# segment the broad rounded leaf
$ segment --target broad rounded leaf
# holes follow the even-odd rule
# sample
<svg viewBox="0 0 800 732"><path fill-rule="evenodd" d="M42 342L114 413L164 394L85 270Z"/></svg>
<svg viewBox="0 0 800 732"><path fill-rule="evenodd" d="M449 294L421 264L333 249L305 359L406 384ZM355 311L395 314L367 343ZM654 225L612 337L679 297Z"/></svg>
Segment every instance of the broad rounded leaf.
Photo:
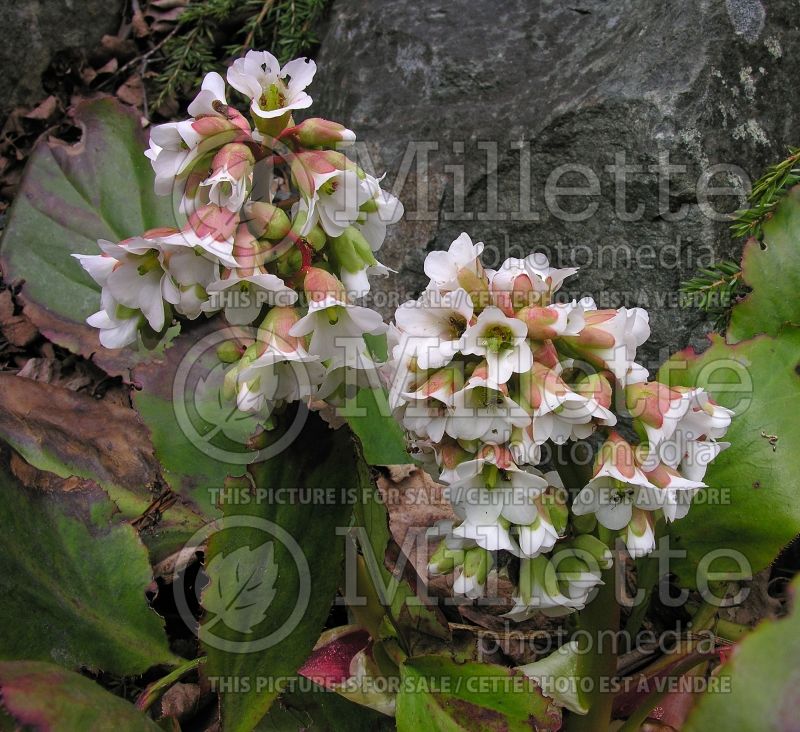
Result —
<svg viewBox="0 0 800 732"><path fill-rule="evenodd" d="M510 732L558 730L562 724L560 708L542 695L537 683L518 671L498 665L474 662L458 663L445 656L427 656L407 659L401 666L401 685L397 700L397 732L410 732L422 729L434 729L450 732L489 730L496 729Z"/></svg>
<svg viewBox="0 0 800 732"><path fill-rule="evenodd" d="M158 732L160 728L131 704L113 695L88 678L48 663L25 661L15 662L0 662L0 690L4 707L13 718L27 729L43 732L74 732L81 730L96 732Z"/></svg>
<svg viewBox="0 0 800 732"><path fill-rule="evenodd" d="M719 337L714 337L710 348L699 356L690 350L676 354L660 369L660 379L673 385L705 387L717 402L737 411L724 441L732 443L709 467L704 480L710 488L697 496L687 516L668 526L674 548L688 552L684 559L671 560L670 569L677 574L684 586L695 587L700 573L740 572L739 559L742 555L753 574L769 565L782 548L800 532L800 503L797 499L797 477L800 473L800 361L800 328L786 328L775 338L762 336L730 346Z"/></svg>
<svg viewBox="0 0 800 732"><path fill-rule="evenodd" d="M153 191L153 172L145 156L146 136L137 114L111 97L82 101L75 108L74 119L84 132L77 145L41 141L31 154L2 239L2 267L6 282L25 280L21 293L25 313L48 339L85 356L96 353L95 360L109 372L124 374L131 363L142 358L131 349L109 351L101 347L95 330L84 323L86 317L99 309L99 289L71 253L98 254L98 238L118 241L156 227L176 225L170 197L157 197Z"/></svg>
<svg viewBox="0 0 800 732"><path fill-rule="evenodd" d="M148 606L144 591L153 579L146 551L131 525L112 523L115 506L100 488L87 482L68 492L49 492L24 488L4 473L0 473L3 499L0 503L0 634L0 658L7 660L52 660L66 667L98 669L122 676L141 674L154 665L175 663L178 659L169 651L161 618Z"/></svg>
<svg viewBox="0 0 800 732"><path fill-rule="evenodd" d="M734 647L731 657L721 669L716 681L720 692L714 693L710 690L702 697L683 728L684 732L704 732L711 729L745 732L761 732L768 729L777 732L791 732L798 729L797 691L798 687L798 658L800 654L800 613L797 606L797 593L800 588L800 581L793 582L794 610L789 616L780 620L766 620Z"/></svg>
<svg viewBox="0 0 800 732"><path fill-rule="evenodd" d="M777 208L773 216L763 227L763 242L753 239L748 240L743 253L742 266L744 282L753 289L744 299L733 308L727 338L731 343L762 334L776 335L786 323L800 325L800 223L800 185L791 190Z"/></svg>
<svg viewBox="0 0 800 732"><path fill-rule="evenodd" d="M254 689L249 693L237 693L237 689L221 690L222 723L226 732L249 732L267 711L281 690L282 682L297 671L311 652L322 630L341 578L344 547L342 532L349 526L355 490L359 490L354 445L348 429L331 430L317 415L309 415L302 431L280 454L250 467L254 485L227 494L221 504L224 515L220 529L208 539L207 568L209 583L203 594L203 603L209 611L199 633L209 659L203 668L208 677L234 678ZM251 568L256 568L245 586L255 588L259 581L275 590L264 619L247 633L217 621L218 586L242 586ZM277 576L265 554L260 560L244 560L245 552L260 548L270 541L272 560L277 567Z"/></svg>

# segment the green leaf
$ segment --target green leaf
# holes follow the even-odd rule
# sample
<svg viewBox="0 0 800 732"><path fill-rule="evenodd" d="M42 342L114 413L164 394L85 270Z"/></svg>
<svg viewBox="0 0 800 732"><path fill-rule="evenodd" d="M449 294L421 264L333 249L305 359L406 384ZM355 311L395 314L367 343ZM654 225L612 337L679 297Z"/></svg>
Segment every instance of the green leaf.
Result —
<svg viewBox="0 0 800 732"><path fill-rule="evenodd" d="M247 446L247 436L256 431L258 424L254 418L237 411L234 399L224 400L219 391L221 384L218 378L220 363L216 354L216 347L230 338L230 332L219 318L190 325L161 359L137 366L133 372L133 381L141 388L133 393L133 404L147 427L165 478L172 489L203 515L216 518L220 514L215 502L227 476L241 476L246 470L247 464L259 456Z"/></svg>
<svg viewBox="0 0 800 732"><path fill-rule="evenodd" d="M121 518L132 520L140 517L163 490L159 468L147 431L131 408L50 384L3 373L0 377L0 436L34 467L64 479L75 476L95 481L106 491L119 509ZM175 551L203 524L202 517L180 504L176 504L144 531L142 537L150 550L152 559L157 562Z"/></svg>
<svg viewBox="0 0 800 732"><path fill-rule="evenodd" d="M3 473L0 477L3 499L0 503L0 600L0 658L7 660L52 660L66 667L99 669L120 676L137 675L158 664L173 664L177 659L169 651L161 619L148 606L144 592L153 579L146 551L131 525L110 523L115 507L100 488L87 483L68 492L50 492L26 489Z"/></svg>
<svg viewBox="0 0 800 732"><path fill-rule="evenodd" d="M463 730L504 730L511 732L557 730L561 724L560 708L544 697L536 683L518 671L497 665L474 662L458 663L445 656L427 656L407 659L401 666L401 685L397 700L397 732L409 732L421 729L435 729L444 732L459 732Z"/></svg>
<svg viewBox="0 0 800 732"><path fill-rule="evenodd" d="M220 530L209 538L206 562L209 582L202 599L208 614L199 634L209 656L204 671L210 678L237 679L240 691L222 689L221 711L225 732L251 730L274 702L286 677L293 675L307 657L322 631L341 578L343 553L342 529L349 526L353 503L352 490L358 488L354 445L347 429L333 431L313 413L297 438L278 455L250 467L254 484L227 494L222 506L224 515ZM236 605L239 609L229 625L227 613L216 611ZM244 587L254 595L239 603ZM269 589L273 597L261 596L263 586ZM241 685L246 684L252 691L241 694ZM276 577L272 571L270 558L278 568ZM241 632L252 624L252 633ZM262 610L266 612L264 620L258 621Z"/></svg>
<svg viewBox="0 0 800 732"><path fill-rule="evenodd" d="M74 112L75 121L83 130L82 140L75 146L41 141L31 154L3 236L1 253L4 277L7 282L25 280L21 295L25 313L50 340L87 357L96 352L96 360L109 371L124 373L125 366L142 357L131 350L108 351L100 346L95 330L84 323L86 317L99 309L99 289L71 253L98 254L97 238L118 241L155 227L170 226L176 223L170 198L154 196L152 168L144 155L146 137L137 114L112 98L102 98L80 102Z"/></svg>
<svg viewBox="0 0 800 732"><path fill-rule="evenodd" d="M347 418L349 425L360 441L363 447L364 458L370 465L383 465L406 464L413 462L407 452L405 434L399 423L392 417L385 391L380 388L369 389L361 388L355 398L343 408L340 414Z"/></svg>
<svg viewBox="0 0 800 732"><path fill-rule="evenodd" d="M797 593L800 588L800 579L793 582L794 609L788 617L778 620L764 620L735 647L731 656L712 680L719 685L716 693L710 690L702 696L683 727L686 732L704 732L711 729L757 732L764 730L787 731L797 729L797 700L798 658L800 654L800 615L797 604Z"/></svg>
<svg viewBox="0 0 800 732"><path fill-rule="evenodd" d="M786 196L777 208L773 216L763 227L763 244L753 237L746 243L742 259L743 279L753 290L733 308L727 335L728 341L737 342L760 334L777 335L785 323L800 324L800 218L800 187L795 187Z"/></svg>
<svg viewBox="0 0 800 732"><path fill-rule="evenodd" d="M14 719L26 729L45 730L49 732L75 732L80 729L95 732L157 732L160 728L131 704L113 695L88 678L48 663L30 661L0 662L0 689L4 707Z"/></svg>
<svg viewBox="0 0 800 732"><path fill-rule="evenodd" d="M395 729L394 719L380 713L349 701L336 693L302 679L293 679L299 688L283 694L277 701L256 728L257 732L297 732L302 729L308 732L338 732L343 729L349 732L389 732Z"/></svg>
<svg viewBox="0 0 800 732"><path fill-rule="evenodd" d="M667 384L687 386L694 385L705 387L717 402L737 412L725 438L732 446L721 453L709 467L705 479L708 489L697 496L687 516L669 525L672 547L688 552L684 559L671 560L670 569L678 575L683 586L695 587L705 559L718 555L704 571L737 573L740 565L731 552L741 552L754 574L769 565L782 548L800 532L800 503L797 499L796 483L800 470L800 419L800 328L786 328L776 338L762 336L730 346L719 337L713 337L711 347L699 356L690 350L675 354L662 368L658 377Z"/></svg>

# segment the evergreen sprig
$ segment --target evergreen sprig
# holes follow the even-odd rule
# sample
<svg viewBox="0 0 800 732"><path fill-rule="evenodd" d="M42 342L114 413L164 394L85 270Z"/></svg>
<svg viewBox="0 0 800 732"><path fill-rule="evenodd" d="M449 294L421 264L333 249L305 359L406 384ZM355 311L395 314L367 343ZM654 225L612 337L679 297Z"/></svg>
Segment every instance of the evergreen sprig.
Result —
<svg viewBox="0 0 800 732"><path fill-rule="evenodd" d="M726 260L701 270L692 278L684 282L681 286L680 291L684 296L684 306L691 305L703 309L711 316L715 330L722 331L726 327L732 306L738 297L745 293L742 278L741 266L735 262Z"/></svg>
<svg viewBox="0 0 800 732"><path fill-rule="evenodd" d="M788 189L800 182L800 148L789 148L790 155L784 160L769 167L765 173L755 182L748 197L750 207L736 212L734 222L731 228L735 237L755 236L760 239L763 225L772 215L775 209Z"/></svg>
<svg viewBox="0 0 800 732"><path fill-rule="evenodd" d="M190 94L199 87L203 76L209 71L220 70L225 59L241 56L251 48L269 49L283 62L308 51L317 43L316 24L321 18L329 0L192 0L178 19L174 34L165 42L158 58L151 61L151 68L157 69L157 73L150 83L156 109L170 98L180 99Z"/></svg>

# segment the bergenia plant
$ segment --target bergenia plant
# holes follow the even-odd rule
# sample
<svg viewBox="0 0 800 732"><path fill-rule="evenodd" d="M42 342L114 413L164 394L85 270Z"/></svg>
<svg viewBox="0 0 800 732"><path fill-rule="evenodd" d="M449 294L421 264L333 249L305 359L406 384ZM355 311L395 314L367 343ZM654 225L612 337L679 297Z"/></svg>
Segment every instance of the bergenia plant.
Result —
<svg viewBox="0 0 800 732"><path fill-rule="evenodd" d="M297 689L298 678L312 681L348 699L342 719L358 704L373 727L396 723L398 729L560 729L604 731L616 716L625 732L638 729L660 697L650 684L637 694L613 685L628 673L601 638L620 631L620 587L634 580L648 593L665 573L654 557L662 539L673 538L708 487L707 471L748 415L715 402L716 390L700 367L716 356L735 366L768 362L794 336L779 323L770 331L753 331L746 301L732 322L740 343L714 342L708 356L691 355L681 377L650 371L636 352L651 337L648 313L641 308L600 309L592 297L565 295L577 268L552 266L530 231L529 255L486 268L483 244L463 233L444 251L430 251L423 262L428 284L418 297L398 304L390 323L366 304L376 277L392 274L377 258L389 228L403 217L403 204L358 163L353 130L309 113L316 63L302 57L282 65L267 51L250 51L221 74L208 73L184 120L154 126L146 152L164 220L98 240L99 251L72 253L101 291L88 322L98 361L139 388L125 435L143 431L154 444L136 454L160 465L141 507L113 475L95 473L64 450L37 451L35 438L0 435L39 470L93 479L68 514L90 518L76 530L53 519L50 531L75 555L100 555L137 575L107 580L121 598L124 645L82 653L50 615L42 636L63 665L131 677L150 673L136 705L145 712L183 675L201 673L224 730L283 729L287 710L313 708L319 687ZM424 557L416 563L388 517L385 466L404 462L430 492L442 485L447 517L418 527ZM720 655L717 640L705 652L687 635L641 673L644 679L679 676ZM181 659L143 599L151 567L159 567L150 594L200 640ZM86 692L87 679L62 679L46 669L0 665L0 689L11 710L36 674ZM196 362L208 370L195 384L205 396L193 407L210 426L197 442L180 430L187 394L175 385ZM518 628L522 638L557 637L555 647L517 655L504 646ZM747 422L747 455L776 447L779 436ZM214 434L226 433L233 419L244 448L218 457L210 448ZM757 380L762 405L775 405L785 391L783 369L775 381ZM693 596L693 630L708 630L717 609ZM686 535L689 557L676 570L681 582L695 557L692 542L714 550L715 532L705 544L696 527ZM179 342L211 331L213 365ZM21 250L22 197L4 243L4 253ZM641 628L648 601L624 612L629 632ZM460 622L484 606L492 609L484 628ZM750 268L755 303L767 289ZM68 337L84 338L85 325L69 322ZM61 575L40 584L57 597ZM347 616L328 613L336 595ZM126 124L93 101L119 130ZM69 595L61 604L73 609L84 601ZM499 644L494 654L484 648L485 635ZM768 553L753 560L760 569L775 555ZM10 491L25 507L32 495ZM747 490L762 488L747 472Z"/></svg>

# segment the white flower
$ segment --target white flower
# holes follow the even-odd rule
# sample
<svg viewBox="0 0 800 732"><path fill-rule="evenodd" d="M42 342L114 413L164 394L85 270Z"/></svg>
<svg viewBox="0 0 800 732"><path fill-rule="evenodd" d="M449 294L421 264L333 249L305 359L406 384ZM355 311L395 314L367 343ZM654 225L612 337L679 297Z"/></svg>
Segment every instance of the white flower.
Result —
<svg viewBox="0 0 800 732"><path fill-rule="evenodd" d="M557 577L555 569L546 557L539 556L534 558L522 558L520 564L520 578L516 593L513 598L515 604L513 608L502 616L516 621L527 620L539 611L549 617L559 617L570 613L584 606L588 592L580 593L573 591L578 597L573 597L563 592ZM595 585L600 583L598 577Z"/></svg>
<svg viewBox="0 0 800 732"><path fill-rule="evenodd" d="M181 298L181 293L166 269L164 262L164 245L162 240L134 237L117 244L104 240L97 241L104 254L91 256L75 255L87 271L100 277L106 316L93 315L91 324L104 330L119 332L117 336L105 335L116 340L129 333L132 325L121 322L131 319L133 315L119 310L119 304L132 311L141 311L149 325L157 333L164 328L166 315L164 303L177 304ZM100 261L98 257L111 258L113 265Z"/></svg>
<svg viewBox="0 0 800 732"><path fill-rule="evenodd" d="M477 440L491 444L502 444L508 440L514 427L526 427L530 422L530 416L514 401L508 396L504 386L485 378L477 368L464 387L453 395L453 412L446 431L455 439Z"/></svg>
<svg viewBox="0 0 800 732"><path fill-rule="evenodd" d="M433 291L427 291L418 300L405 302L395 311L395 320L401 331L405 350L416 359L420 369L440 368L451 361L463 343L462 337L473 316L473 305L469 296L463 289L459 288L443 294Z"/></svg>
<svg viewBox="0 0 800 732"><path fill-rule="evenodd" d="M447 494L456 514L471 524L479 527L496 524L501 517L510 523L529 526L536 519L538 512L534 501L547 487L547 481L535 470L523 471L513 463L507 449L486 449L477 459L461 463L455 470L457 478L447 489Z"/></svg>
<svg viewBox="0 0 800 732"><path fill-rule="evenodd" d="M575 274L578 270L574 268L557 269L549 267L549 262L544 254L536 252L523 259L510 257L502 263L499 269L491 274L491 290L498 304L502 303L515 310L527 305L546 305L550 303L553 295L561 286L566 278Z"/></svg>
<svg viewBox="0 0 800 732"><path fill-rule="evenodd" d="M364 334L379 335L387 330L380 315L371 309L352 305L333 295L328 295L323 299L310 301L308 314L302 318L292 327L290 334L294 336L312 335L308 351L322 360L331 360L332 364L338 366L348 365L353 366L355 358L358 363L362 363L366 345L363 339ZM371 364L371 359L365 359Z"/></svg>
<svg viewBox="0 0 800 732"><path fill-rule="evenodd" d="M396 415L405 427L415 434L438 443L443 439L450 414L449 408L454 391L461 386L462 380L460 372L455 369L443 369L430 376L416 391L405 394L406 403L399 409Z"/></svg>
<svg viewBox="0 0 800 732"><path fill-rule="evenodd" d="M165 253L167 270L175 282L180 293L180 299L175 305L176 312L192 320L199 317L208 298L207 288L218 275L218 266L215 261L187 247L175 247Z"/></svg>
<svg viewBox="0 0 800 732"><path fill-rule="evenodd" d="M657 490L637 465L632 448L625 440L613 431L602 447L598 457L598 467L592 479L577 495L572 506L573 513L578 516L594 513L599 523L609 529L620 530L630 522L634 506L648 509L652 502L652 495L646 489Z"/></svg>
<svg viewBox="0 0 800 732"><path fill-rule="evenodd" d="M313 100L304 90L312 81L316 71L316 63L304 58L292 60L281 68L277 59L270 52L250 50L243 59L236 59L227 71L227 81L235 89L251 99L251 111L256 117L267 119L279 117L292 110L309 108Z"/></svg>
<svg viewBox="0 0 800 732"><path fill-rule="evenodd" d="M533 359L527 340L527 328L522 321L507 316L497 307L488 307L481 312L476 322L467 329L463 336L464 344L461 349L463 353L484 356L488 365L488 379L499 384L505 384L514 372L526 372L532 367Z"/></svg>
<svg viewBox="0 0 800 732"><path fill-rule="evenodd" d="M431 281L430 286L436 289L445 290L456 290L459 286L459 273L464 269L476 276L480 277L483 273L479 258L485 246L481 241L474 245L471 239L466 233L462 233L457 239L452 242L447 252L439 251L430 252L426 257L424 264L424 271Z"/></svg>
<svg viewBox="0 0 800 732"><path fill-rule="evenodd" d="M530 525L519 525L518 530L518 542L521 555L527 557L534 557L550 551L558 540L558 533L553 525L545 516L543 511L539 510L536 518Z"/></svg>
<svg viewBox="0 0 800 732"><path fill-rule="evenodd" d="M309 199L300 202L299 210L307 210L307 219L301 230L301 235L306 235L318 223L329 237L338 237L359 218L361 205L369 198L369 194L361 184L357 174L353 171L335 169L328 172L318 173L312 171L313 185L313 193Z"/></svg>
<svg viewBox="0 0 800 732"><path fill-rule="evenodd" d="M362 205L358 218L354 224L369 243L373 252L378 251L384 242L388 225L396 224L402 217L404 212L404 207L397 197L381 188L379 179L367 174L360 183L369 196Z"/></svg>
<svg viewBox="0 0 800 732"><path fill-rule="evenodd" d="M155 175L154 189L157 195L170 195L175 187L175 178L182 174L198 159L202 152L199 144L203 137L193 127L193 119L179 122L172 122L154 126L151 130L149 148L144 154L150 159Z"/></svg>
<svg viewBox="0 0 800 732"><path fill-rule="evenodd" d="M585 326L577 336L563 336L570 346L589 362L601 368L610 370L623 386L647 380L647 370L634 362L637 348L645 342L650 335L649 314L641 308L610 310L597 310L592 298L584 298L580 303L584 310Z"/></svg>
<svg viewBox="0 0 800 732"><path fill-rule="evenodd" d="M283 306L291 305L297 301L297 293L286 285L278 276L257 269L251 274L245 274L238 270L225 270L221 278L209 284L207 288L210 298L203 309L210 312L224 308L225 317L231 325L245 325L255 321L265 304Z"/></svg>
<svg viewBox="0 0 800 732"><path fill-rule="evenodd" d="M197 117L203 115L214 115L219 114L219 104L227 106L225 87L225 83L222 77L217 72L210 72L205 75L201 86L201 90L187 108L188 113L193 117Z"/></svg>
<svg viewBox="0 0 800 732"><path fill-rule="evenodd" d="M632 559L636 559L650 554L656 548L656 542L651 513L649 512L637 508L633 509L632 517L626 528L625 541L626 547Z"/></svg>

